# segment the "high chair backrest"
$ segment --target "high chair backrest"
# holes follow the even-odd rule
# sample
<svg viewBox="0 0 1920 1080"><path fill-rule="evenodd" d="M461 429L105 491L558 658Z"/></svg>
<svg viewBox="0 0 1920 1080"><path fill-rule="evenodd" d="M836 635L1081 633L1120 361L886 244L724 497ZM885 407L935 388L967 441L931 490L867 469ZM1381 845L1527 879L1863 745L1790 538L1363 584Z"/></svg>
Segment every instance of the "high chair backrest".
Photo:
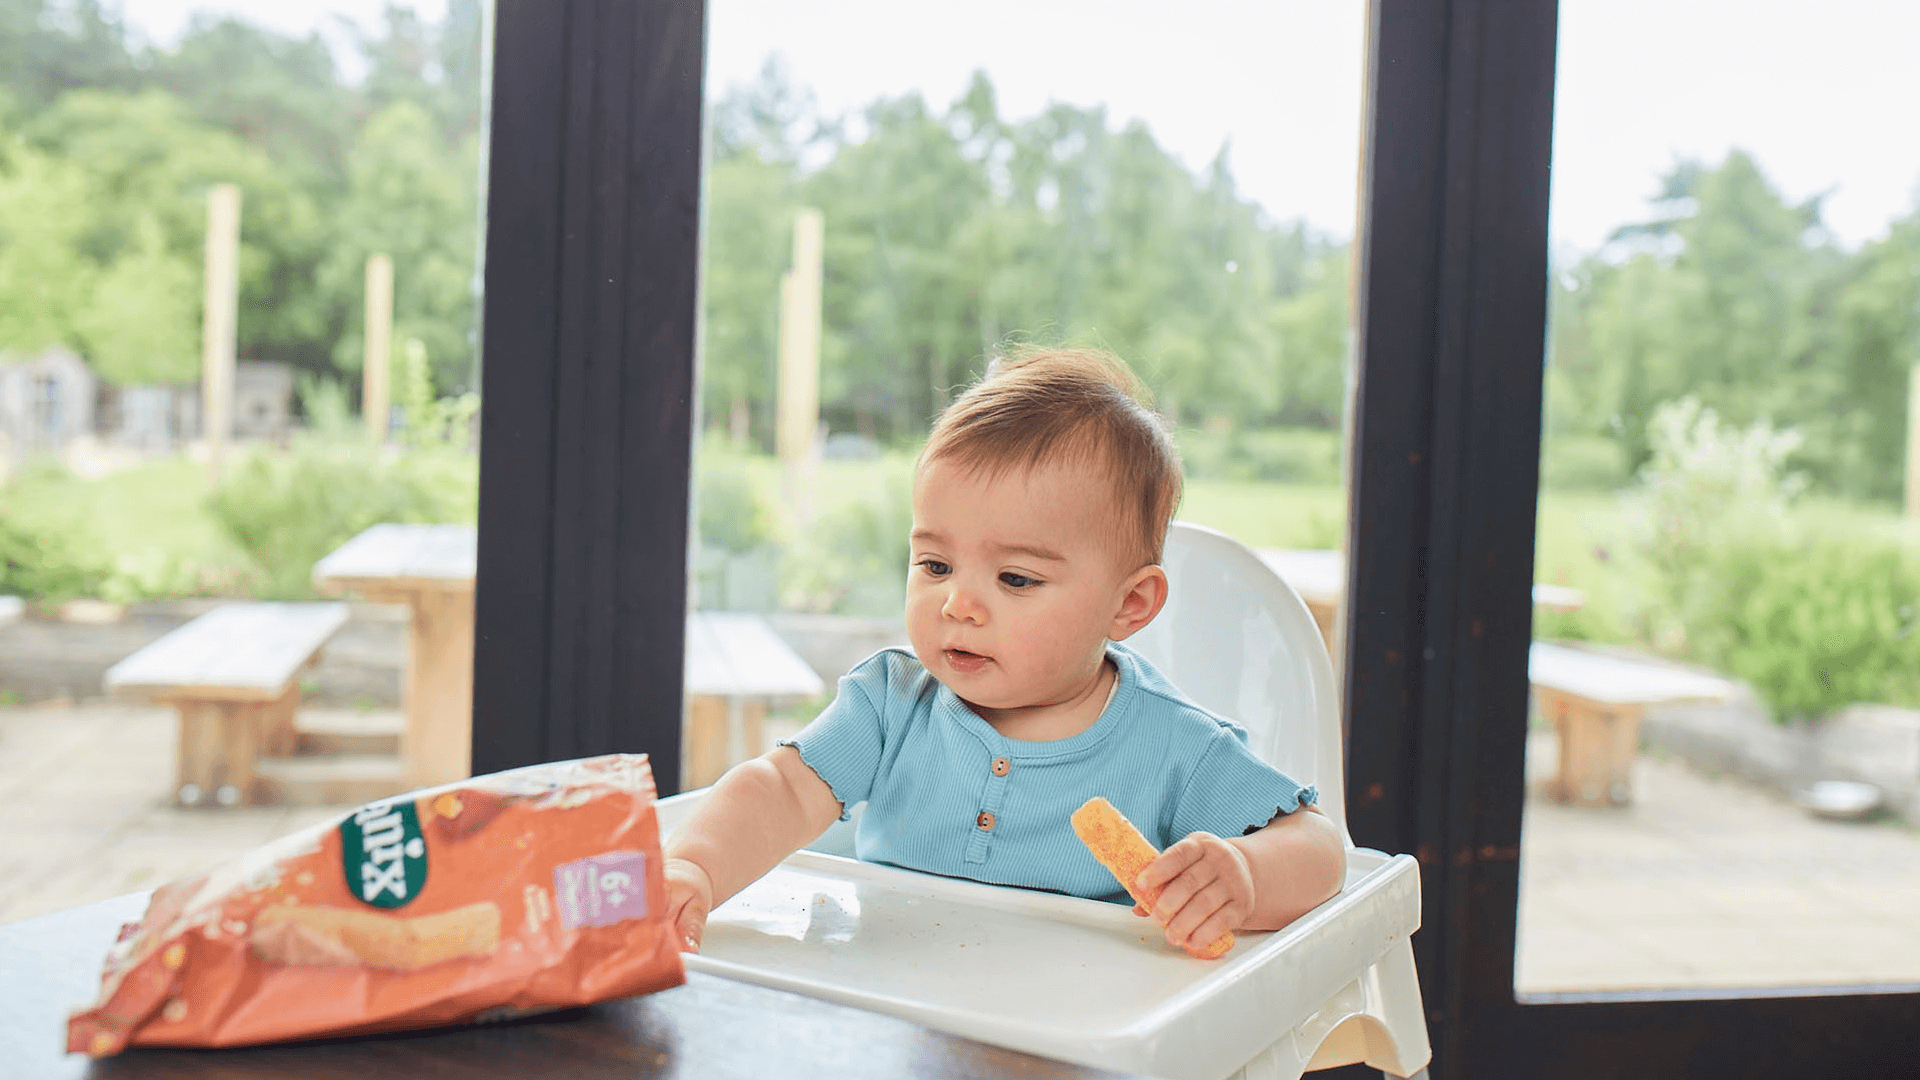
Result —
<svg viewBox="0 0 1920 1080"><path fill-rule="evenodd" d="M1169 600L1156 620L1127 640L1196 703L1247 727L1254 752L1289 776L1318 787L1321 808L1348 838L1344 817L1342 738L1333 669L1321 634L1301 597L1250 549L1221 532L1177 520L1169 529L1162 563L1169 580Z"/></svg>

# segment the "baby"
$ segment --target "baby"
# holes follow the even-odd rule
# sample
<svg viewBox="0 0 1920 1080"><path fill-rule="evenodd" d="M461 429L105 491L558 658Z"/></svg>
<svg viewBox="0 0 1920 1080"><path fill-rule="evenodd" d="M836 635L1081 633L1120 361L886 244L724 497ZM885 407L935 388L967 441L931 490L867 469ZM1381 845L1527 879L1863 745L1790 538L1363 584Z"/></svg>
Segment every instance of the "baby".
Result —
<svg viewBox="0 0 1920 1080"><path fill-rule="evenodd" d="M1102 899L1127 897L1069 828L1070 813L1093 795L1105 796L1163 851L1139 876L1143 889L1164 886L1150 914L1173 946L1207 943L1224 931L1278 929L1338 892L1344 873L1343 843L1314 794L1252 754L1243 728L1190 702L1142 657L1120 643L1153 620L1166 601L1169 582L1158 562L1183 481L1172 440L1124 364L1102 351L1050 348L1001 360L938 418L914 472L906 624L912 649L883 649L841 678L835 701L790 741L727 772L665 846L669 908L687 948L697 952L709 912L866 801L854 844L859 858L931 873Z"/></svg>

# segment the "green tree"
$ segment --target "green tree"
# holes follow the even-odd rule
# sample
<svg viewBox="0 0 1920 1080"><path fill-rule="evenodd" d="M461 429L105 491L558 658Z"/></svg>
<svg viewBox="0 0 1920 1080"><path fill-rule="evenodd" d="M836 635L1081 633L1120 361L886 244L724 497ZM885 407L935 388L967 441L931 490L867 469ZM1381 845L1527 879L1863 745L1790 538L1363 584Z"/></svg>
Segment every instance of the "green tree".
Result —
<svg viewBox="0 0 1920 1080"><path fill-rule="evenodd" d="M309 283L324 234L315 202L260 153L230 134L193 121L179 101L156 89L131 96L93 91L70 92L26 129L29 143L46 154L59 157L88 177L97 197L92 218L77 250L103 269L125 256L147 261L171 259L182 269L167 280L199 280L203 267L208 191L219 182L237 183L242 192L239 274L241 316L237 328L240 356L315 363L314 351L326 334L325 312ZM155 357L134 358L111 352L96 356L82 336L82 352L112 382L137 374L116 365L136 364L140 374L188 383L197 377L198 350L161 370ZM183 314L198 334L198 296ZM149 313L182 310L173 305L148 306ZM109 311L90 324L101 328L113 319ZM161 340L174 340L175 329L168 329Z"/></svg>
<svg viewBox="0 0 1920 1080"><path fill-rule="evenodd" d="M20 114L31 117L50 105L64 93L82 88L128 90L139 84L144 56L130 49L125 25L114 6L95 0L0 0L0 86L9 91Z"/></svg>
<svg viewBox="0 0 1920 1080"><path fill-rule="evenodd" d="M990 195L982 170L964 156L950 128L916 95L876 102L863 116L871 137L857 143L841 143L832 160L805 184L803 197L823 210L826 222L822 394L830 424L874 431L889 439L917 433L946 402L948 391L964 383L980 352L976 287L956 240Z"/></svg>
<svg viewBox="0 0 1920 1080"><path fill-rule="evenodd" d="M1279 416L1285 423L1324 428L1339 428L1345 403L1349 350L1350 261L1346 247L1325 248L1309 265L1308 276L1300 292L1274 301L1270 307L1271 339L1278 374Z"/></svg>
<svg viewBox="0 0 1920 1080"><path fill-rule="evenodd" d="M201 328L202 276L194 265L169 251L162 228L153 216L138 218L129 241L95 277L90 302L74 324L93 369L119 386L191 382L201 364Z"/></svg>
<svg viewBox="0 0 1920 1080"><path fill-rule="evenodd" d="M152 81L183 102L197 121L234 134L274 162L277 168L297 170L297 183L334 194L341 188L354 119L354 97L340 84L331 49L316 32L300 39L282 35L230 16L196 15L175 49L154 58Z"/></svg>
<svg viewBox="0 0 1920 1080"><path fill-rule="evenodd" d="M0 128L0 352L34 352L49 345L74 341L77 324L92 301L98 265L83 255L80 247L93 222L100 200L91 176L71 164L16 141Z"/></svg>
<svg viewBox="0 0 1920 1080"><path fill-rule="evenodd" d="M703 393L707 427L714 430L732 430L737 418L747 424L747 433L771 434L778 347L780 278L790 264L795 203L791 168L764 159L751 147L713 162L708 172L702 363Z"/></svg>
<svg viewBox="0 0 1920 1080"><path fill-rule="evenodd" d="M1712 169L1690 161L1678 162L1663 181L1650 222L1616 231L1614 248L1571 276L1582 293L1576 306L1556 313L1554 387L1585 390L1593 404L1579 410L1585 425L1603 421L1622 440L1633 468L1650 455L1646 426L1656 405L1691 393L1737 425L1764 419L1803 427L1810 436L1806 453L1817 458L1827 452L1826 442L1807 421L1839 390L1836 372L1824 359L1829 346L1826 314L1845 260L1821 225L1819 198L1795 205L1785 201L1750 156L1737 150Z"/></svg>
<svg viewBox="0 0 1920 1080"><path fill-rule="evenodd" d="M433 362L434 382L444 392L471 389L474 349L475 175L464 165L474 157L472 149L460 155L445 148L425 107L410 101L396 101L367 121L349 157L347 196L338 211L332 241L316 272L317 291L333 304L344 330L333 349L333 363L342 371L358 371L362 365L365 262L372 253L388 253L394 265L394 340L419 339Z"/></svg>
<svg viewBox="0 0 1920 1080"><path fill-rule="evenodd" d="M1863 247L1832 311L1833 347L1829 350L1837 382L1815 416L1806 422L1815 443L1830 448L1819 464L1830 484L1848 495L1897 503L1903 498L1908 417L1907 406L1911 372L1920 362L1920 209L1892 226L1888 237Z"/></svg>

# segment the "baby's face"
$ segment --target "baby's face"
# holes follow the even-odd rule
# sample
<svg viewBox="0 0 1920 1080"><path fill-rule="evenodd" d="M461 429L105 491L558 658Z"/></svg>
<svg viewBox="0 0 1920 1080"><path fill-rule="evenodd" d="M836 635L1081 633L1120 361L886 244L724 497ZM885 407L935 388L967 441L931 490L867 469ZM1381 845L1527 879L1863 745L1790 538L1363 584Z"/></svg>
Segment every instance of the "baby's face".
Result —
<svg viewBox="0 0 1920 1080"><path fill-rule="evenodd" d="M919 659L933 675L971 705L997 710L1049 706L1072 698L1097 674L1133 567L1122 569L1120 552L1126 548L1108 484L1084 470L1051 465L1010 471L992 480L938 459L924 465L915 479L906 618L910 640Z"/></svg>

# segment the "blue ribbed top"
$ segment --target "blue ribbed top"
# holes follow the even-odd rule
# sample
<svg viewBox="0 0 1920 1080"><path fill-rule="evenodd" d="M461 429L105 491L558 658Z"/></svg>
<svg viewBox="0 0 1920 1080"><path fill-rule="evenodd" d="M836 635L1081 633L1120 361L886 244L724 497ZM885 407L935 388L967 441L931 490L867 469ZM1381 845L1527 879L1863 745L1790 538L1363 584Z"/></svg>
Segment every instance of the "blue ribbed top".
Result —
<svg viewBox="0 0 1920 1080"><path fill-rule="evenodd" d="M1045 741L1007 739L928 673L909 649L883 649L841 678L835 701L784 746L793 745L846 808L868 803L856 832L855 851L862 859L938 874L1126 902L1125 892L1074 836L1068 818L1087 798L1104 795L1160 849L1196 831L1236 837L1318 798L1313 788L1298 783L1252 754L1245 729L1190 702L1138 653L1112 643L1106 651L1118 670L1117 687L1096 723L1068 738Z"/></svg>

